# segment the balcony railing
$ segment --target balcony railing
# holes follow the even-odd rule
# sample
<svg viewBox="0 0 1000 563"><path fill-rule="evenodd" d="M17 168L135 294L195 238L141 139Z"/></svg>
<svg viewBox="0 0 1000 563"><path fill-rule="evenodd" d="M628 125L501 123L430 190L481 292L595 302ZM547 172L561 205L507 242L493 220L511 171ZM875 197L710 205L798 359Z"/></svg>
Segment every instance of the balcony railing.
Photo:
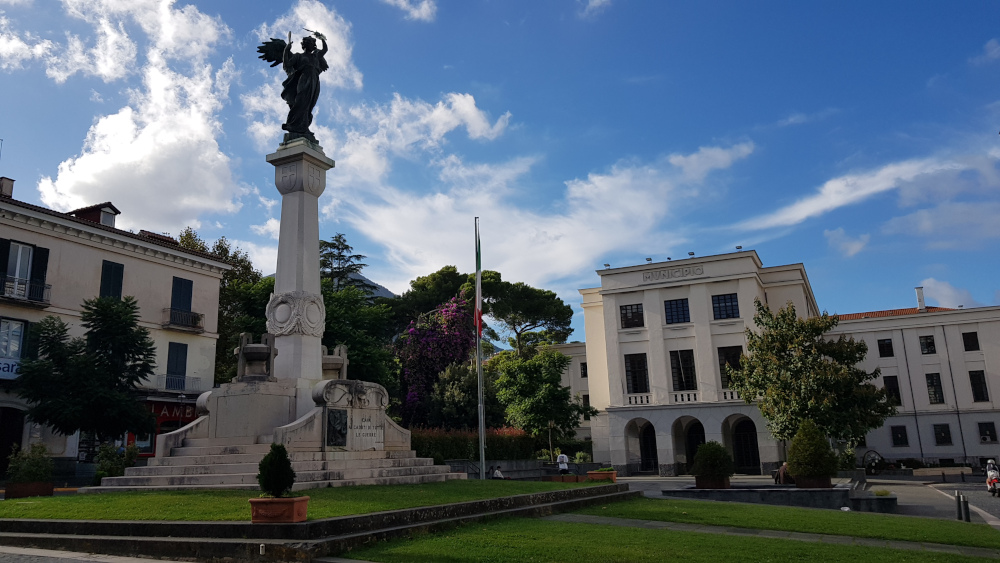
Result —
<svg viewBox="0 0 1000 563"><path fill-rule="evenodd" d="M162 390L185 392L198 392L206 390L202 388L202 378L198 377L190 377L182 375L162 374L157 374L150 377L143 387Z"/></svg>
<svg viewBox="0 0 1000 563"><path fill-rule="evenodd" d="M163 328L170 328L200 333L204 331L203 322L204 314L173 308L165 308L164 313Z"/></svg>
<svg viewBox="0 0 1000 563"><path fill-rule="evenodd" d="M36 306L43 305L48 305L50 300L51 286L43 283L37 280L31 280L4 275L0 276L0 285L3 291L3 297L8 299L24 301L28 304Z"/></svg>
<svg viewBox="0 0 1000 563"><path fill-rule="evenodd" d="M637 394L626 394L626 405L646 405L651 404L651 393L639 393Z"/></svg>
<svg viewBox="0 0 1000 563"><path fill-rule="evenodd" d="M675 404L699 402L697 391L684 391L680 392L670 392L670 403Z"/></svg>
<svg viewBox="0 0 1000 563"><path fill-rule="evenodd" d="M739 393L733 390L725 389L719 392L719 401L731 401L742 400Z"/></svg>

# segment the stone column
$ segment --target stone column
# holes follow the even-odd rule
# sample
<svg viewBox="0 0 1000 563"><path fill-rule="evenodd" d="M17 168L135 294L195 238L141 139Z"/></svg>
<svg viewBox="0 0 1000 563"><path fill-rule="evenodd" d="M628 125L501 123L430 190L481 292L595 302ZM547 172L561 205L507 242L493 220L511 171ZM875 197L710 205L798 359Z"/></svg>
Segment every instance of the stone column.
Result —
<svg viewBox="0 0 1000 563"><path fill-rule="evenodd" d="M279 146L278 152L267 155L266 160L275 167L275 184L282 197L277 265L274 290L266 310L268 332L274 334L277 352L272 375L279 380L298 380L298 386L306 390L301 406L310 408L309 390L312 381L322 379L322 362L321 339L325 325L325 307L320 293L319 254L318 199L326 187L326 171L334 167L334 161L326 157L319 146L301 138Z"/></svg>

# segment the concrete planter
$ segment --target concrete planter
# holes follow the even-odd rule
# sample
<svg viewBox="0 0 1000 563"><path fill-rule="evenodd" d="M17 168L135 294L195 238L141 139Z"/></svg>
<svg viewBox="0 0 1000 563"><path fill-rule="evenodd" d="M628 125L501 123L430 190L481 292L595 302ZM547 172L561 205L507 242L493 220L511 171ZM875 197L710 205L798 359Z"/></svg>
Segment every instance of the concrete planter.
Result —
<svg viewBox="0 0 1000 563"><path fill-rule="evenodd" d="M42 496L53 496L54 490L53 482L29 482L27 483L6 483L4 498L8 500L12 499Z"/></svg>
<svg viewBox="0 0 1000 563"><path fill-rule="evenodd" d="M251 506L251 523L294 523L307 521L307 511L308 495L303 497L265 498L249 499Z"/></svg>
<svg viewBox="0 0 1000 563"><path fill-rule="evenodd" d="M587 474L588 479L596 481L603 480L609 480L616 483L617 471L588 471Z"/></svg>
<svg viewBox="0 0 1000 563"><path fill-rule="evenodd" d="M827 489L832 488L831 476L821 476L817 477L803 476L794 476L796 488L809 489Z"/></svg>
<svg viewBox="0 0 1000 563"><path fill-rule="evenodd" d="M695 488L700 489L730 489L730 477L705 476L695 476Z"/></svg>

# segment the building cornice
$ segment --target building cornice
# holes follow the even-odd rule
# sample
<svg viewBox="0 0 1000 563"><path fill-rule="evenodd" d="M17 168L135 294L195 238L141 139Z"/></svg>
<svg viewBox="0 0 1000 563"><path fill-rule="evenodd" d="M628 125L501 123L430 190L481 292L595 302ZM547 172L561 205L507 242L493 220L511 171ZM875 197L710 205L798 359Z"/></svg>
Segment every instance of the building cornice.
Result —
<svg viewBox="0 0 1000 563"><path fill-rule="evenodd" d="M169 247L142 236L76 219L60 213L35 207L8 199L0 199L0 220L9 221L58 238L70 239L81 243L114 248L119 252L133 253L147 259L154 259L206 272L219 277L231 267L224 262L214 259L210 259L202 253L191 252L179 247Z"/></svg>
<svg viewBox="0 0 1000 563"><path fill-rule="evenodd" d="M929 312L887 317L875 317L840 321L837 327L830 331L831 334L849 333L910 328L917 328L927 326L964 324L976 322L1000 322L1000 306L963 309Z"/></svg>

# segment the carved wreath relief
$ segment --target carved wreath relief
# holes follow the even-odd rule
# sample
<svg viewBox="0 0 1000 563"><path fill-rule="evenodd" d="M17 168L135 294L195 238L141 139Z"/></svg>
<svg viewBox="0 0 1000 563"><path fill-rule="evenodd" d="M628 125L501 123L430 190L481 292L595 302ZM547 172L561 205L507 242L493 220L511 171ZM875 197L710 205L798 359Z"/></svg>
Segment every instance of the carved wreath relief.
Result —
<svg viewBox="0 0 1000 563"><path fill-rule="evenodd" d="M322 296L302 291L295 291L272 295L266 308L267 326L268 332L275 335L285 335L300 334L318 337L322 337L325 327L325 309Z"/></svg>

